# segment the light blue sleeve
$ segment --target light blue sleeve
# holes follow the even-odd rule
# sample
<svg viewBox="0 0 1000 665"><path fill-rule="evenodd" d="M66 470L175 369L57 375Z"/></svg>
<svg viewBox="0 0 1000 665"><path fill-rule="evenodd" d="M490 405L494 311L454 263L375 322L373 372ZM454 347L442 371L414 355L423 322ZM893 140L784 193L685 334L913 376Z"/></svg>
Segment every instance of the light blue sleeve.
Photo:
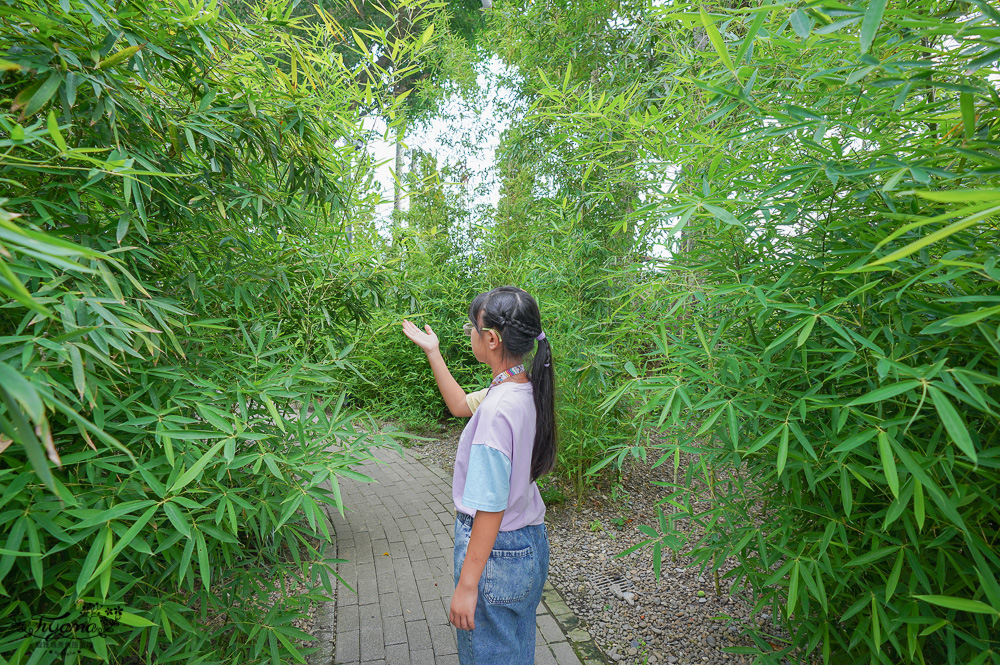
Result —
<svg viewBox="0 0 1000 665"><path fill-rule="evenodd" d="M463 496L461 502L465 507L490 512L497 512L507 509L510 487L511 463L508 457L502 452L490 446L474 443L470 448L469 462Z"/></svg>

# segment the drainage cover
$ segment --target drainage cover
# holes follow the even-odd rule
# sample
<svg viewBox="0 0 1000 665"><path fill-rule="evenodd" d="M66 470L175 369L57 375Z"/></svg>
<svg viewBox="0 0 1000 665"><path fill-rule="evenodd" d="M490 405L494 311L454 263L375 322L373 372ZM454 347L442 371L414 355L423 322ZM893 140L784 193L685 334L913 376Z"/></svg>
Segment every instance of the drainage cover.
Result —
<svg viewBox="0 0 1000 665"><path fill-rule="evenodd" d="M619 591L623 592L628 589L634 588L634 583L630 580L623 577L619 574L615 572L599 573L594 579L594 584L599 591L606 594L612 594L612 585L617 585Z"/></svg>

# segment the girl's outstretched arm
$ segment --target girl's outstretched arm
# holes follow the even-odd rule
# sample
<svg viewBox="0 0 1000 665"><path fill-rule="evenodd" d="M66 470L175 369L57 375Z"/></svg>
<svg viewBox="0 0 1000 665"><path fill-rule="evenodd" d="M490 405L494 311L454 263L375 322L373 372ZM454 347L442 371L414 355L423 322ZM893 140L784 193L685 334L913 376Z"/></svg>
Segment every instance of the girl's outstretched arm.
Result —
<svg viewBox="0 0 1000 665"><path fill-rule="evenodd" d="M440 352L438 338L429 325L425 325L425 331L421 331L415 324L403 319L403 332L412 341L425 351L439 389L452 415L459 417L471 417L472 413L466 401L466 393L452 376L446 366Z"/></svg>

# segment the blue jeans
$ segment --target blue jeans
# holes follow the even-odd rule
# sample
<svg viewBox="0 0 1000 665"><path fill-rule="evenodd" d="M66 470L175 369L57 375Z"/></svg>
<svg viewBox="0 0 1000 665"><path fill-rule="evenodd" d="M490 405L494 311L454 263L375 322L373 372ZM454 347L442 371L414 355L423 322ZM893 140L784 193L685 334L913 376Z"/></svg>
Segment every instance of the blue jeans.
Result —
<svg viewBox="0 0 1000 665"><path fill-rule="evenodd" d="M536 636L536 611L540 602L549 567L549 544L546 525L527 525L514 531L500 531L479 581L477 602L474 617L475 628L471 631L456 629L460 665L522 665L534 663ZM459 512L455 524L454 579L457 586L470 539L473 519Z"/></svg>

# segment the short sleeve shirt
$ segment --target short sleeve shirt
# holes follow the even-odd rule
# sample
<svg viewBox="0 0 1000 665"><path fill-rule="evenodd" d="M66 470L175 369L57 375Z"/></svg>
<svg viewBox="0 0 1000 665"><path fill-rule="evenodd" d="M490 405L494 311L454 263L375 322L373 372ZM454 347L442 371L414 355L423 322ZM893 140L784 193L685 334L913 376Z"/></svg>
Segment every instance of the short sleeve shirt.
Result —
<svg viewBox="0 0 1000 665"><path fill-rule="evenodd" d="M456 510L474 517L477 510L492 512L504 511L500 531L512 531L528 525L535 525L544 523L545 507L535 482L529 482L535 431L536 414L531 383L503 382L489 390L476 409L470 401L470 408L475 411L461 434L455 463L453 481L453 498Z"/></svg>

